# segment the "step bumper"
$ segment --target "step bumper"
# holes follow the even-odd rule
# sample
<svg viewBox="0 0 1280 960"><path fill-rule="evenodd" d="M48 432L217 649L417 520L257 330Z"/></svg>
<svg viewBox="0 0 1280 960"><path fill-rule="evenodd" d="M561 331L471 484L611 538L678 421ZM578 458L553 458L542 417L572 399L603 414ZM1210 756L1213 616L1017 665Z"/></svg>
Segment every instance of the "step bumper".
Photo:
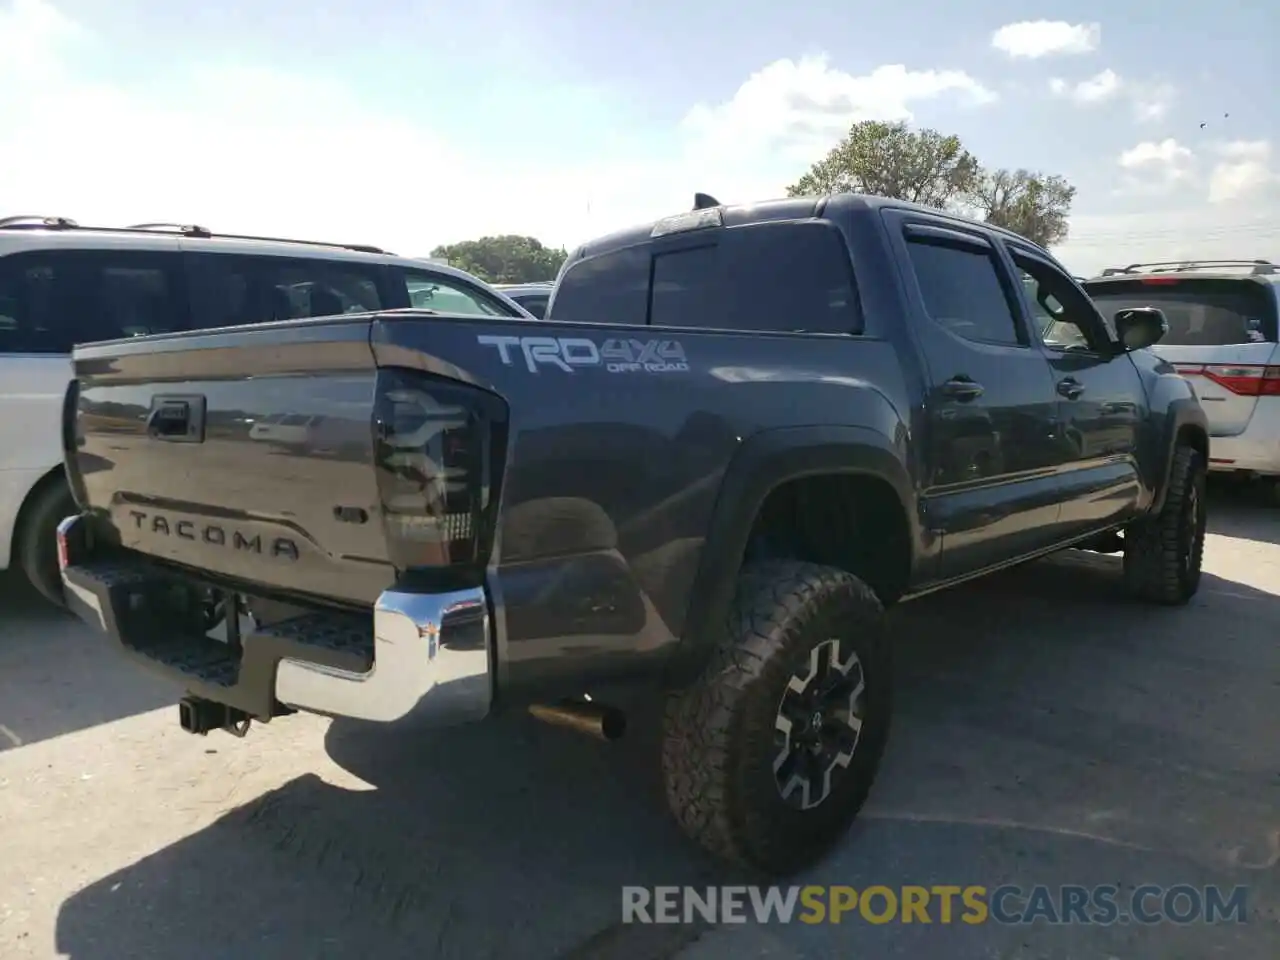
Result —
<svg viewBox="0 0 1280 960"><path fill-rule="evenodd" d="M126 657L151 672L182 684L190 694L223 704L264 720L288 708L335 717L348 717L377 722L417 721L442 726L479 720L489 714L493 698L491 619L488 596L482 587L434 594L393 589L384 592L368 615L321 611L258 628L242 636L239 648L208 637L182 588L194 583L137 555L94 555L91 527L83 516L64 519L58 530L59 558L69 609L91 626L107 635Z"/></svg>

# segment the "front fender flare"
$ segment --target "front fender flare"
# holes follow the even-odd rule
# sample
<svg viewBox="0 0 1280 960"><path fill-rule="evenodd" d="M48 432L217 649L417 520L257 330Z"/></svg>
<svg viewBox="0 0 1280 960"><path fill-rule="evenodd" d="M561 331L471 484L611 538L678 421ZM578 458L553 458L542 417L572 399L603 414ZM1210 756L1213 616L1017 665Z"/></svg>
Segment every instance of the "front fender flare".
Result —
<svg viewBox="0 0 1280 960"><path fill-rule="evenodd" d="M803 427L770 429L751 436L738 449L726 469L713 512L680 639L669 669L669 680L679 686L697 677L732 601L735 583L755 518L768 495L782 483L812 475L831 473L860 474L884 479L893 487L903 508L910 530L913 565L920 539L920 525L914 488L903 451L887 436L869 427L823 425Z"/></svg>

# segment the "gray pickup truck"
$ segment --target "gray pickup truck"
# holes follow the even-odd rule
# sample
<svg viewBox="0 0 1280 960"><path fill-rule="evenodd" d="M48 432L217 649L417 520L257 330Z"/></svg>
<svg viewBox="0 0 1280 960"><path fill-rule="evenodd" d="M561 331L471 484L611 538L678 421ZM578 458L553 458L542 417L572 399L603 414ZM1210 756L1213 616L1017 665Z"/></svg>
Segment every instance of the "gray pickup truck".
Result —
<svg viewBox="0 0 1280 960"><path fill-rule="evenodd" d="M689 834L719 856L780 875L815 861L843 835L869 792L890 728L893 656L882 624L886 606L1069 547L1123 553L1124 579L1140 600L1182 605L1198 590L1205 525L1206 419L1189 384L1147 349L1166 329L1160 311L1139 307L1102 317L1074 279L1043 249L1006 231L896 201L844 195L731 207L701 196L694 210L590 242L568 256L544 320L398 310L129 339L77 348L63 422L67 465L80 511L59 527L59 556L70 605L136 662L185 686L179 720L189 732L236 731L298 711L392 723L453 724L516 708L608 738L622 733L626 718L599 694L620 684L648 685L666 697L661 761L672 813ZM298 430L254 430L289 419Z"/></svg>

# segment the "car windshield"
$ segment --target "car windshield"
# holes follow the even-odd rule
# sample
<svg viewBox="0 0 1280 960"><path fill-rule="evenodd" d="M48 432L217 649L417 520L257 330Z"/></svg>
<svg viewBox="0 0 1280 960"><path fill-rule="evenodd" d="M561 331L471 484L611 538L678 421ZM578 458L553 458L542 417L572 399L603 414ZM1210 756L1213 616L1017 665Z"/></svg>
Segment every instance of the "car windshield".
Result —
<svg viewBox="0 0 1280 960"><path fill-rule="evenodd" d="M1166 345L1232 345L1276 340L1276 302L1266 287L1254 281L1192 280L1174 280L1167 283L1127 282L1120 284L1099 283L1090 293L1100 311L1108 317L1127 307L1151 306L1163 310L1170 329L1160 343Z"/></svg>

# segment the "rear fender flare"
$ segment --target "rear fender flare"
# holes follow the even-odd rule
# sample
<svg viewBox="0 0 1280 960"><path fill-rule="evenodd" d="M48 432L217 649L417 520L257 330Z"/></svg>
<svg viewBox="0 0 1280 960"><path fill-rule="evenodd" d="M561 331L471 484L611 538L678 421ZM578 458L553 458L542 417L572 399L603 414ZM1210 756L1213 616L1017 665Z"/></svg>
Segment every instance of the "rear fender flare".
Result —
<svg viewBox="0 0 1280 960"><path fill-rule="evenodd" d="M770 493L783 483L807 476L829 473L857 474L881 478L893 486L907 518L914 566L922 529L915 505L917 501L904 453L891 439L867 427L828 425L770 429L754 435L741 445L727 467L708 530L680 640L668 669L668 681L678 687L698 677L716 637L715 626L723 621L733 597L736 580L756 515Z"/></svg>
<svg viewBox="0 0 1280 960"><path fill-rule="evenodd" d="M1163 507L1166 494L1169 488L1174 458L1180 435L1192 438L1207 458L1209 450L1209 436L1206 416L1198 400L1192 397L1184 397L1171 400L1165 407L1161 423L1155 432L1160 442L1160 455L1157 460L1159 472L1155 478L1155 487L1151 513L1158 513Z"/></svg>

